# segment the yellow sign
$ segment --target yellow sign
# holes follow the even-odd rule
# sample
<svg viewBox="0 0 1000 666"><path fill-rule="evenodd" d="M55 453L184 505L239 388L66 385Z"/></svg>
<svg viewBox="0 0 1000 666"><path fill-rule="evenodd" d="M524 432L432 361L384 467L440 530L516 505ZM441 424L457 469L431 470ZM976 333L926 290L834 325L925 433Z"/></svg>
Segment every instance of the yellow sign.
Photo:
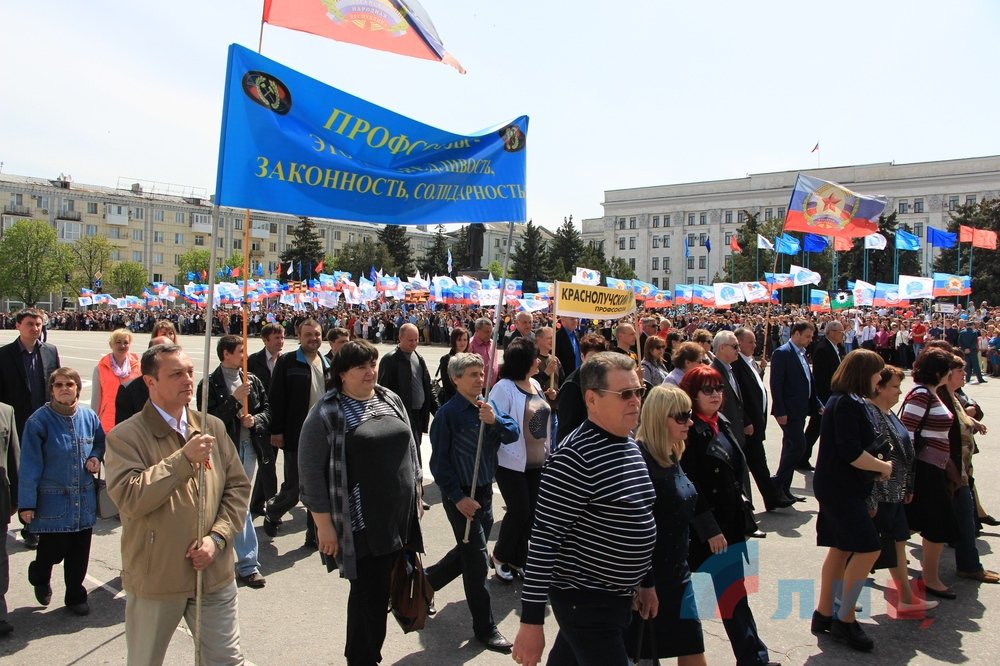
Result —
<svg viewBox="0 0 1000 666"><path fill-rule="evenodd" d="M635 311L636 307L634 293L630 290L625 290L563 282L555 282L554 313L559 316L569 316L588 319L616 319L621 318Z"/></svg>

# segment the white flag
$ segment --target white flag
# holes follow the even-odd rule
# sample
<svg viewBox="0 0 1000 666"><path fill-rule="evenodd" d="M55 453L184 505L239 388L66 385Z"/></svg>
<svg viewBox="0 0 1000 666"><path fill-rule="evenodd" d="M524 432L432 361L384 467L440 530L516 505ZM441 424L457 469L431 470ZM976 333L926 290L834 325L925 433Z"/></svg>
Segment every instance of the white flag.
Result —
<svg viewBox="0 0 1000 666"><path fill-rule="evenodd" d="M732 283L714 283L713 287L715 298L715 305L720 306L729 305L741 302L745 300L744 294L740 284Z"/></svg>
<svg viewBox="0 0 1000 666"><path fill-rule="evenodd" d="M774 250L774 244L762 235L758 234L757 239L757 248L759 249Z"/></svg>
<svg viewBox="0 0 1000 666"><path fill-rule="evenodd" d="M933 298L933 279L923 277L904 275L900 274L898 282L900 297L904 299L928 299Z"/></svg>
<svg viewBox="0 0 1000 666"><path fill-rule="evenodd" d="M809 284L819 285L821 281L821 277L819 273L793 264L790 267L790 273L792 277L794 286L801 286Z"/></svg>
<svg viewBox="0 0 1000 666"><path fill-rule="evenodd" d="M582 267L576 267L576 271L571 280L573 283L589 285L600 285L601 273L595 270Z"/></svg>
<svg viewBox="0 0 1000 666"><path fill-rule="evenodd" d="M887 239L879 233L874 233L864 238L864 248L869 249L884 250L887 245Z"/></svg>

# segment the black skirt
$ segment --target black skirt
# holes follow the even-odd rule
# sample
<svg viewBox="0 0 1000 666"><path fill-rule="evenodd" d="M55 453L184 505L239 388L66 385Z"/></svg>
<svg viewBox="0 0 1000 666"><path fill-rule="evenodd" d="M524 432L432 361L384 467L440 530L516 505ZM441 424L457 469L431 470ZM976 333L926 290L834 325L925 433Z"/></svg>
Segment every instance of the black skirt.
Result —
<svg viewBox="0 0 1000 666"><path fill-rule="evenodd" d="M936 543L948 543L956 540L958 536L952 502L952 495L949 491L944 470L921 460L917 460L915 464L914 496L912 502L905 506L908 525L911 530L919 532L924 539Z"/></svg>
<svg viewBox="0 0 1000 666"><path fill-rule="evenodd" d="M657 616L650 620L644 620L634 611L632 622L625 634L625 645L630 658L666 658L705 653L701 622L698 615L690 572L686 570L683 576L655 584L659 605ZM641 650L639 645L640 633L642 642Z"/></svg>

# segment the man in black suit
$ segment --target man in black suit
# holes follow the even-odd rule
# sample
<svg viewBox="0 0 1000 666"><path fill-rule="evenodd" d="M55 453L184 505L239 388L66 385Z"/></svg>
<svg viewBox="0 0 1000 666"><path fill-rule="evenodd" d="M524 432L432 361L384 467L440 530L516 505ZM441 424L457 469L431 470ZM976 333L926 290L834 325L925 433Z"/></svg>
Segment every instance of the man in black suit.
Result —
<svg viewBox="0 0 1000 666"><path fill-rule="evenodd" d="M27 308L17 313L15 320L19 338L0 348L0 401L13 407L18 438L21 442L27 419L50 399L48 378L53 371L60 367L58 351L54 345L41 342L43 316L38 310ZM37 547L38 537L22 528L21 532L26 548L33 549Z"/></svg>
<svg viewBox="0 0 1000 666"><path fill-rule="evenodd" d="M523 311L516 314L514 320L514 329L506 338L504 342L504 350L514 340L521 337L531 339L535 338L532 329L532 314Z"/></svg>
<svg viewBox="0 0 1000 666"><path fill-rule="evenodd" d="M149 398L149 389L140 375L117 389L115 405L115 425L119 424L136 414L141 412ZM174 342L166 336L158 336L150 339L148 348L161 344L170 344Z"/></svg>
<svg viewBox="0 0 1000 666"><path fill-rule="evenodd" d="M264 343L265 348L248 356L248 372L260 379L266 390L270 388L273 368L281 354L285 339L284 328L276 323L267 323L261 328L260 336ZM272 454L266 462L261 461L258 466L250 502L250 512L254 515L263 515L266 500L276 495L278 488L275 465L278 454L278 448L271 446Z"/></svg>
<svg viewBox="0 0 1000 666"><path fill-rule="evenodd" d="M415 350L419 341L419 333L415 325L407 323L400 327L397 346L395 350L382 358L379 364L377 383L399 395L407 410L414 439L417 444L418 458L422 461L420 449L423 433L427 431L431 415L437 411L437 405L431 387L430 375L424 360Z"/></svg>
<svg viewBox="0 0 1000 666"><path fill-rule="evenodd" d="M556 350L556 355L567 377L581 366L578 329L579 321L576 317L562 316L560 320L562 326L557 329L555 346Z"/></svg>
<svg viewBox="0 0 1000 666"><path fill-rule="evenodd" d="M656 337L659 326L658 318L654 315L641 318L641 330L639 338L639 345L640 353L644 358L646 341L651 337ZM640 357L640 363L643 360Z"/></svg>
<svg viewBox="0 0 1000 666"><path fill-rule="evenodd" d="M297 456L301 429L310 408L325 394L330 362L319 352L322 342L322 327L315 319L307 318L299 324L298 338L300 345L297 351L280 356L274 364L269 394L271 410L271 444L283 451L284 478L278 493L266 501L263 526L266 534L271 537L276 536L282 517L299 502L299 478ZM305 547L316 548L315 527L311 517L307 512L307 529Z"/></svg>
<svg viewBox="0 0 1000 666"><path fill-rule="evenodd" d="M766 511L789 506L794 502L779 496L772 483L764 446L767 419L768 395L763 380L763 371L754 359L754 355L757 345L757 336L750 329L741 327L733 331L740 348L738 358L730 365L740 390L744 417L744 451L748 467L760 494Z"/></svg>
<svg viewBox="0 0 1000 666"><path fill-rule="evenodd" d="M838 321L831 321L826 325L824 334L814 343L811 354L814 389L820 402L825 405L830 396L832 378L846 353L842 345L845 335L844 325ZM796 470L804 472L815 470L810 461L814 446L820 435L822 418L817 409L811 413L805 433L806 443L806 450L796 466Z"/></svg>

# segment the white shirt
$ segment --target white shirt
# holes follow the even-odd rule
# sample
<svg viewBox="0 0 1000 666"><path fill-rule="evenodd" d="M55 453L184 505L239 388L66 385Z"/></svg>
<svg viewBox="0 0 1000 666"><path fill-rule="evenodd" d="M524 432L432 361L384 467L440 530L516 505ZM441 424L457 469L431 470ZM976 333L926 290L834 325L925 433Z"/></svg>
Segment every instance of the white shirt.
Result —
<svg viewBox="0 0 1000 666"><path fill-rule="evenodd" d="M744 361L749 366L761 392L762 398L763 412L766 416L768 412L768 394L766 388L758 371L757 366L753 358L746 355L744 355L741 351L740 356Z"/></svg>
<svg viewBox="0 0 1000 666"><path fill-rule="evenodd" d="M273 354L273 355L269 352L265 350L267 361L267 365L270 372L273 372L274 366L278 357L280 353L278 354Z"/></svg>
<svg viewBox="0 0 1000 666"><path fill-rule="evenodd" d="M179 434L187 441L189 426L187 406L184 408L179 422L174 418L154 403L152 403L154 407L172 429Z"/></svg>

